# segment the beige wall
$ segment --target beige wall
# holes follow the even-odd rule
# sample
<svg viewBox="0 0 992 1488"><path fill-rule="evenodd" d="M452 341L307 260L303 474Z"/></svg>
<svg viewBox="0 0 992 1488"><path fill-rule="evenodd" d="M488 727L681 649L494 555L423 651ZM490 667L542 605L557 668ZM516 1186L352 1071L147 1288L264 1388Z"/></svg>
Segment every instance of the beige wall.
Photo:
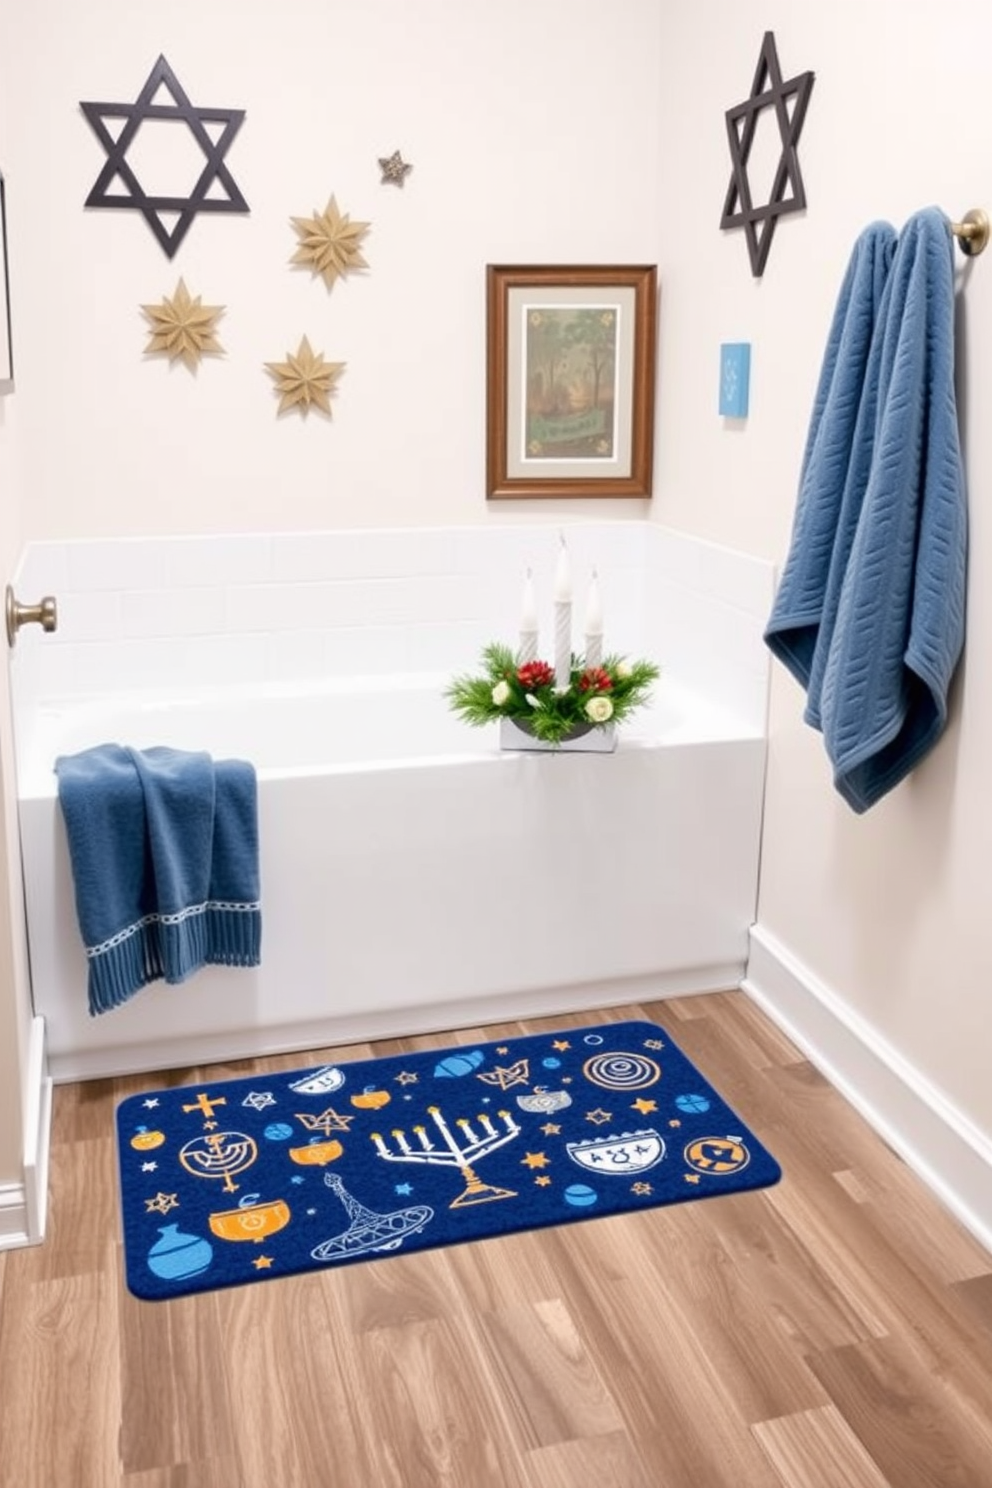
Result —
<svg viewBox="0 0 992 1488"><path fill-rule="evenodd" d="M210 0L171 0L165 9L124 0L32 0L4 30L2 107L9 122L7 160L20 386L31 480L26 537L80 536L497 521L520 514L485 502L485 263L655 262L659 237L659 136L656 122L662 12L652 0L605 8L600 0L503 0L496 6L453 0ZM247 110L226 162L251 208L250 215L200 215L171 263L138 212L82 209L106 157L78 103L134 101L161 52L195 105ZM219 332L227 357L203 363L198 375L143 357L148 335L139 307L173 293L181 273L191 293L227 308ZM372 223L363 249L370 268L327 290L320 279L288 265L298 241L289 219L323 210L332 192L351 219ZM328 360L346 362L330 426L318 416L280 418L266 361L282 361L304 335ZM186 192L204 161L179 124L136 138L134 163L145 189ZM377 161L397 148L414 167L403 188L382 184ZM644 503L613 503L605 506L643 515ZM189 154L181 168L173 127Z"/></svg>
<svg viewBox="0 0 992 1488"><path fill-rule="evenodd" d="M818 7L782 0L757 7L713 0L702 13L686 7L668 24L659 108L663 140L663 225L658 254L663 293L657 518L779 561L788 548L803 441L829 321L854 237L873 218L900 223L914 210L936 203L954 217L977 205L992 210L988 131L973 126L992 90L992 32L983 0L949 0L939 7L902 0L849 0ZM988 1005L992 982L988 891L992 828L988 774L992 750L992 620L988 614L992 557L992 430L983 415L992 391L992 256L959 262L959 395L970 496L971 537L966 661L954 692L951 725L937 750L905 784L861 819L834 792L820 737L800 721L804 695L780 667L775 668L759 920L806 968L986 1135L992 1135L992 1085L988 1077ZM747 98L764 29L774 30L784 77L812 69L816 78L799 151L809 210L780 220L762 280L752 281L743 233L716 231L731 170L721 111ZM723 427L716 410L719 342L752 341L751 416L744 428Z"/></svg>

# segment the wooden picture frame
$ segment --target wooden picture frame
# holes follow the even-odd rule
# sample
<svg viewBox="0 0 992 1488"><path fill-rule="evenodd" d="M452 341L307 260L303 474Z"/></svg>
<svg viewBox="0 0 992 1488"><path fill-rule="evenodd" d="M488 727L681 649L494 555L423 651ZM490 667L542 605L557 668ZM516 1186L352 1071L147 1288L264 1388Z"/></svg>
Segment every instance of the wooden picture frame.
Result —
<svg viewBox="0 0 992 1488"><path fill-rule="evenodd" d="M5 183L0 173L0 394L10 393L14 390L8 257L7 240Z"/></svg>
<svg viewBox="0 0 992 1488"><path fill-rule="evenodd" d="M652 484L657 298L657 271L654 265L584 266L487 266L487 498L651 497Z"/></svg>

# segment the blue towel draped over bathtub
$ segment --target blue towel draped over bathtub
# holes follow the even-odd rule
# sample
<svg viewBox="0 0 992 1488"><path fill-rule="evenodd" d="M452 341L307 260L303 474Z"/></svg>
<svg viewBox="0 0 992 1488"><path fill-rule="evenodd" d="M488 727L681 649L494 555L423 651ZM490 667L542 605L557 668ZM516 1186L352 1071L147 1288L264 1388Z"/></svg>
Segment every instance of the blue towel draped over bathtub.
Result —
<svg viewBox="0 0 992 1488"><path fill-rule="evenodd" d="M207 964L250 967L260 963L261 916L256 774L251 764L238 760L213 761L209 754L155 746L143 751L109 743L56 759L58 794L65 823L78 918L88 960L89 1011L95 1015L120 1005L151 980L179 983Z"/></svg>
<svg viewBox="0 0 992 1488"><path fill-rule="evenodd" d="M967 540L967 507L954 384L954 247L948 219L938 208L927 208L906 222L891 256L880 297L876 298L889 235L869 229L880 257L860 278L863 324L872 323L866 359L860 334L846 351L842 335L832 378L847 394L828 406L811 438L790 553L766 632L766 643L808 688L806 721L822 730L836 788L856 813L866 811L904 778L936 743L947 722L947 694L964 642Z"/></svg>

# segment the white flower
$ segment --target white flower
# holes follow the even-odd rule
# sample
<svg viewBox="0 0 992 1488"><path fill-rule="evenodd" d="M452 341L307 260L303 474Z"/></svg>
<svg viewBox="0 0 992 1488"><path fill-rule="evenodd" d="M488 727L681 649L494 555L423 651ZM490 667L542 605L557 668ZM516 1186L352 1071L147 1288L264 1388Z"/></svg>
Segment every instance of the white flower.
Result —
<svg viewBox="0 0 992 1488"><path fill-rule="evenodd" d="M497 707L501 707L507 703L511 695L511 689L508 681L502 679L493 688L491 693L493 704Z"/></svg>
<svg viewBox="0 0 992 1488"><path fill-rule="evenodd" d="M629 678L632 674L633 669L630 663L626 661L620 661L615 668L615 673L618 678L623 679Z"/></svg>
<svg viewBox="0 0 992 1488"><path fill-rule="evenodd" d="M529 706L536 709L541 707L540 700L532 693L525 694L525 699Z"/></svg>
<svg viewBox="0 0 992 1488"><path fill-rule="evenodd" d="M586 701L584 709L586 715L593 723L598 724L604 723L610 719L614 711L612 700L604 695L595 695Z"/></svg>

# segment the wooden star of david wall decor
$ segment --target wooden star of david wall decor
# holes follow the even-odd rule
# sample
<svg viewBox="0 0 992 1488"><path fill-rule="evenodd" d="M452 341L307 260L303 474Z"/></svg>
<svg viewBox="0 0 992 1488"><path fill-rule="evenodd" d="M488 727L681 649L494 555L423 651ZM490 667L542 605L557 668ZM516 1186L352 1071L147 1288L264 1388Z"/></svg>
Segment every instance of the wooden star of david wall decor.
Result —
<svg viewBox="0 0 992 1488"><path fill-rule="evenodd" d="M744 227L753 277L762 276L776 223L781 215L805 209L806 201L797 152L797 148L815 76L810 70L783 82L773 32L765 32L750 94L747 100L726 111L725 117L732 163L732 174L720 224L721 229ZM755 206L752 199L747 166L760 115L765 110L773 108L781 142L781 154L775 170L769 202Z"/></svg>
<svg viewBox="0 0 992 1488"><path fill-rule="evenodd" d="M172 259L198 213L247 213L251 210L223 161L245 117L245 110L194 107L163 56L159 57L134 103L80 102L80 107L108 156L85 202L86 207L136 210L141 212L167 256ZM139 130L163 121L174 125L176 120L185 123L205 158L205 164L187 197L147 194L125 157ZM109 129L104 120L124 121L122 128ZM165 94L172 102L155 101Z"/></svg>

